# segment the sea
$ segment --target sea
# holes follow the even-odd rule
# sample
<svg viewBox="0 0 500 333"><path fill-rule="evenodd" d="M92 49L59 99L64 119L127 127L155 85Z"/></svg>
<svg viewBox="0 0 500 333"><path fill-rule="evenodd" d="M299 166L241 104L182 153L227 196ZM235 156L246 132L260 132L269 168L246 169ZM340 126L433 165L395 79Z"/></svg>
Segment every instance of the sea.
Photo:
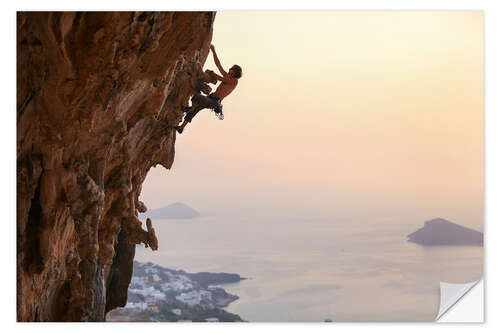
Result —
<svg viewBox="0 0 500 333"><path fill-rule="evenodd" d="M236 273L247 279L235 283L222 285L226 291L240 297L225 309L250 322L322 322L329 320L336 322L356 322L433 321L437 315L440 301L439 282L466 283L481 279L483 272L483 248L471 246L424 246L408 242L406 236L423 226L423 221L393 218L357 220L322 218L269 218L226 216L207 216L195 219L173 220L154 220L153 224L159 241L159 250L153 252L149 248L137 247L135 260L148 261L170 268L182 269L188 272L219 272Z"/></svg>

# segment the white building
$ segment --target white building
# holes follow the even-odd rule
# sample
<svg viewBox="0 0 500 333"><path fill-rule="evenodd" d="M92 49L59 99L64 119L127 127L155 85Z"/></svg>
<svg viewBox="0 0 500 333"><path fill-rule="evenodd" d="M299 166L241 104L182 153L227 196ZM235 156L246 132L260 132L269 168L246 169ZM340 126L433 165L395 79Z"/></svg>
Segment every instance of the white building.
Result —
<svg viewBox="0 0 500 333"><path fill-rule="evenodd" d="M205 321L208 322L219 322L219 319L215 317L209 317L211 318L206 318Z"/></svg>
<svg viewBox="0 0 500 333"><path fill-rule="evenodd" d="M156 303L155 301L155 297L151 295L147 295L149 296L146 296L146 302L148 306L154 305Z"/></svg>
<svg viewBox="0 0 500 333"><path fill-rule="evenodd" d="M201 301L201 295L195 291L190 291L192 292L183 293L177 296L176 295L176 299L180 301L189 305L189 306L193 306L200 303Z"/></svg>
<svg viewBox="0 0 500 333"><path fill-rule="evenodd" d="M143 289L130 289L130 291L135 293L140 294L144 296L147 296L152 294L156 291L151 285L150 287L146 287Z"/></svg>
<svg viewBox="0 0 500 333"><path fill-rule="evenodd" d="M164 294L160 291L156 290L149 295L152 296L153 296L155 300L165 300L166 298L165 294Z"/></svg>
<svg viewBox="0 0 500 333"><path fill-rule="evenodd" d="M127 302L126 306L124 307L127 309L134 309L145 310L147 308L147 304L143 302L133 303L135 302Z"/></svg>

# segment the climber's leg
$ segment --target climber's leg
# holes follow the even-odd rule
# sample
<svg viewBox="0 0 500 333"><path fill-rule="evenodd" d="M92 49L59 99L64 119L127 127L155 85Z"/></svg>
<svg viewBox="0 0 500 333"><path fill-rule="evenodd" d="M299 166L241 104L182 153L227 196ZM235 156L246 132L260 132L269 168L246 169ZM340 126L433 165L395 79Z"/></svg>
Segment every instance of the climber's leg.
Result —
<svg viewBox="0 0 500 333"><path fill-rule="evenodd" d="M183 108L183 111L186 112L183 123L179 126L176 126L175 128L179 134L182 133L187 123L191 122L198 112L206 108L217 108L219 104L219 101L210 96L205 96L199 93L195 93L191 98L192 106Z"/></svg>
<svg viewBox="0 0 500 333"><path fill-rule="evenodd" d="M196 107L192 107L191 110L186 113L184 120L184 122L191 122L194 117L195 117L198 112L205 108L204 106L198 105Z"/></svg>
<svg viewBox="0 0 500 333"><path fill-rule="evenodd" d="M195 115L205 107L198 105L193 109L191 106L191 110L186 113L183 123L179 126L176 126L175 128L179 134L181 134L187 124L187 123L191 122Z"/></svg>

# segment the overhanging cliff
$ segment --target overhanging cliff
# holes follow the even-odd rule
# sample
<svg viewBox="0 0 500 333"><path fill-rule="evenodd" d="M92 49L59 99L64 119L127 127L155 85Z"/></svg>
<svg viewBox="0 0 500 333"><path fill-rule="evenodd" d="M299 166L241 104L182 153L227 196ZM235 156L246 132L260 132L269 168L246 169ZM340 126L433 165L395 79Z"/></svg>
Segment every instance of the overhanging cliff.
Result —
<svg viewBox="0 0 500 333"><path fill-rule="evenodd" d="M145 230L136 216L147 209L139 200L142 184L150 168L159 164L169 169L174 161L175 126L182 118L181 106L185 105L194 89L203 77L201 70L209 51L215 12L165 12L157 13L105 12L80 13L68 12L51 13L18 12L17 18L17 316L19 321L101 321L112 308L125 305L128 285L131 277L136 244L141 242L154 249L159 245L149 220Z"/></svg>

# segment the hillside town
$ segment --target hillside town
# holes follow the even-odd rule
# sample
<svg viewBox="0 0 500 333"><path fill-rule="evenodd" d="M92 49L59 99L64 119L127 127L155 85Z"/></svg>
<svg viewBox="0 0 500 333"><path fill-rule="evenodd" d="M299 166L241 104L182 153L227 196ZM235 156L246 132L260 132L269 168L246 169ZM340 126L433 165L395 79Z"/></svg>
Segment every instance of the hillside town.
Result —
<svg viewBox="0 0 500 333"><path fill-rule="evenodd" d="M229 294L218 284L239 282L242 278L238 274L218 273L187 273L181 270L168 269L150 262L144 263L134 261L134 270L128 292L128 299L125 307L116 309L108 313L106 320L111 321L189 321L200 322L243 321L239 316L228 312L222 309L233 301L237 300L238 296Z"/></svg>

